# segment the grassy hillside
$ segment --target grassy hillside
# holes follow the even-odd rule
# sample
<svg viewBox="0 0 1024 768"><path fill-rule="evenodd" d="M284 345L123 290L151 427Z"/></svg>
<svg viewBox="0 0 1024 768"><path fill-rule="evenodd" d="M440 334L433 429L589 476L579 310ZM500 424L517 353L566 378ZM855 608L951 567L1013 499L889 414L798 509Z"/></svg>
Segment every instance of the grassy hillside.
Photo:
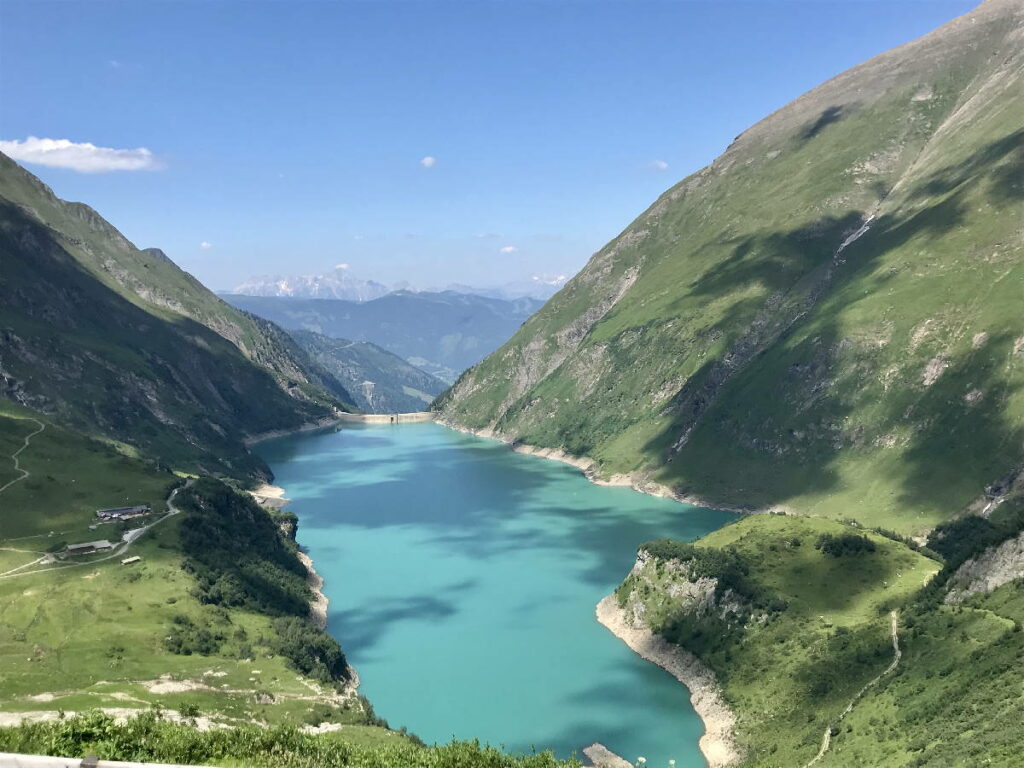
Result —
<svg viewBox="0 0 1024 768"><path fill-rule="evenodd" d="M818 752L825 729L832 729L831 745L819 764L826 766L1015 766L1022 741L1017 723L1024 714L1024 694L1017 671L1024 652L1024 582L1018 579L959 604L947 601L950 578L964 561L1024 531L1024 501L1002 505L987 523L967 517L935 533L927 543L939 552L920 550L875 532L826 520L767 515L744 518L690 545L663 540L642 546L640 564L615 592L621 606L638 622L696 654L713 669L737 715L737 734L744 756L741 765L780 768L806 765ZM707 606L679 596L696 593L699 577L714 579L713 601ZM894 612L902 656L893 673L878 677L893 660L890 612ZM877 678L846 716L842 712L866 684Z"/></svg>
<svg viewBox="0 0 1024 768"><path fill-rule="evenodd" d="M575 768L581 765L577 760L558 761L549 753L514 756L474 742L456 742L435 748L418 745L396 733L350 726L339 732L311 736L286 726L265 730L250 728L201 732L186 726L171 724L154 715L139 717L123 727L108 717L91 715L57 723L0 730L0 750L33 753L45 752L73 756L95 754L105 759L172 761L181 763L226 766L265 766L269 768L304 768L308 766L350 766L354 768L378 768L413 765L429 768Z"/></svg>
<svg viewBox="0 0 1024 768"><path fill-rule="evenodd" d="M89 208L59 201L43 184L4 156L0 156L0 244L5 260L0 277L0 340L0 396L44 413L57 422L82 433L111 440L171 467L239 476L267 476L266 467L243 446L245 436L294 426L330 415L350 401L346 391L333 377L312 365L287 334L264 320L250 317L225 304L155 250L139 251Z"/></svg>
<svg viewBox="0 0 1024 768"><path fill-rule="evenodd" d="M886 537L827 520L761 515L738 521L677 552L664 546L643 545L653 555L629 576L616 593L622 607L639 611L648 627L699 655L715 672L737 714L739 743L751 766L799 766L814 756L825 728L834 721L856 692L887 665L891 657L889 610L909 600L928 577L939 569L938 563ZM678 597L698 575L718 580L713 606L704 612ZM816 546L821 536L866 536L874 550L838 555L829 554ZM680 563L705 562L699 574L678 567Z"/></svg>
<svg viewBox="0 0 1024 768"><path fill-rule="evenodd" d="M159 707L193 713L222 723L366 723L373 715L346 687L349 672L335 640L306 621L311 597L293 539L280 526L294 534L294 518L276 521L248 498L209 478L178 491L174 502L181 513L165 517L163 500L180 479L48 424L22 455L32 477L0 493L0 713L11 723L22 713ZM152 528L128 548L82 556L46 555L68 542L121 539L123 529L153 524ZM155 514L143 519L89 528L96 507L121 503L127 491L131 502L151 503ZM82 486L66 500L52 494L45 497L48 506L34 506L35 491L25 487L43 471L57 487ZM76 460L56 462L66 440ZM127 556L139 556L142 560L122 566Z"/></svg>
<svg viewBox="0 0 1024 768"><path fill-rule="evenodd" d="M31 474L0 492L0 542L13 539L24 541L31 550L44 550L58 541L75 542L101 538L112 526L104 526L101 536L87 527L96 522L95 511L101 508L148 503L156 514L163 512L170 487L181 480L165 469L132 456L120 446L86 437L57 425L44 416L10 402L0 402L0 488L18 477L8 456L22 447L24 438L30 436L30 444L20 455L20 466Z"/></svg>
<svg viewBox="0 0 1024 768"><path fill-rule="evenodd" d="M741 134L715 163L677 184L605 248L502 348L464 375L438 405L444 416L458 423L596 459L601 475L628 472L713 501L859 519L909 533L924 531L963 508L1024 462L1024 251L1019 227L1024 211L1024 59L1020 3L991 0L974 12L919 40L884 54L829 81Z"/></svg>
<svg viewBox="0 0 1024 768"><path fill-rule="evenodd" d="M309 331L294 330L291 335L313 361L340 381L349 393L359 409L368 413L422 412L448 386L444 381L413 366L398 356L372 343L333 338Z"/></svg>

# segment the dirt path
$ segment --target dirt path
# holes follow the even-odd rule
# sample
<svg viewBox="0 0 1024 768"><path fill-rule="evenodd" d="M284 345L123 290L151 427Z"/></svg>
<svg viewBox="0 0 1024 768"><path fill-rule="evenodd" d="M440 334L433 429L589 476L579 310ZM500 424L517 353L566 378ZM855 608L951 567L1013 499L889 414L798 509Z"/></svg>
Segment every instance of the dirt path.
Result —
<svg viewBox="0 0 1024 768"><path fill-rule="evenodd" d="M16 573L37 564L41 563L47 559L46 554L44 556L4 572L0 573L0 577L2 577Z"/></svg>
<svg viewBox="0 0 1024 768"><path fill-rule="evenodd" d="M181 489L189 487L194 481L190 479L185 485L174 489L167 498L167 513L146 526L127 532L127 538L122 542L114 547L109 554L103 557L81 562L65 564L28 571L10 572L0 574L0 578L12 578L37 574L62 569L95 565L124 555L134 543L152 528L173 516L180 513L180 509L174 506L173 500Z"/></svg>
<svg viewBox="0 0 1024 768"><path fill-rule="evenodd" d="M31 473L21 468L19 456L23 451L29 447L31 439L45 430L45 424L34 418L28 417L24 420L35 422L39 428L24 437L23 445L10 456L13 461L15 471L21 475L0 487L0 493L17 483L29 477Z"/></svg>
<svg viewBox="0 0 1024 768"><path fill-rule="evenodd" d="M830 747L832 728L838 725L852 710L854 706L870 688L876 685L881 679L894 671L898 665L902 655L902 651L899 645L898 628L898 614L893 610L890 614L891 620L891 637L894 654L892 661L884 671L863 686L851 700L840 714L835 723L826 727L820 749L816 756L802 768L810 768L822 759Z"/></svg>

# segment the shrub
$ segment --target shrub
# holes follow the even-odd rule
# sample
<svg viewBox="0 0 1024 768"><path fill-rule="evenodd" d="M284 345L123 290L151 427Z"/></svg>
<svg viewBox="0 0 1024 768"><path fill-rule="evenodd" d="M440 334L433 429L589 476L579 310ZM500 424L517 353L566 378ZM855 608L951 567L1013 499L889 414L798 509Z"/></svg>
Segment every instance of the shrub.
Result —
<svg viewBox="0 0 1024 768"><path fill-rule="evenodd" d="M277 637L271 642L273 650L288 659L299 672L325 683L346 678L348 673L347 661L339 643L332 637L304 620L291 617L285 617L274 620L273 625Z"/></svg>
<svg viewBox="0 0 1024 768"><path fill-rule="evenodd" d="M833 557L839 557L851 555L858 555L864 553L872 553L876 551L876 544L866 536L859 534L846 533L837 535L822 533L815 542L815 548Z"/></svg>

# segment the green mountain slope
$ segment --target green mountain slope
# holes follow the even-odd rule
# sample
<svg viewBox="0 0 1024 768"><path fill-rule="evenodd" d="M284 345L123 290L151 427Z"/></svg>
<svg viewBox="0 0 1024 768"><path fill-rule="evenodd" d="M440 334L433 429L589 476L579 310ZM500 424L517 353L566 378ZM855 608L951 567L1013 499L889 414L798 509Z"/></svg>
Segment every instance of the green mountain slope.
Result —
<svg viewBox="0 0 1024 768"><path fill-rule="evenodd" d="M242 444L247 436L327 417L351 400L341 383L315 366L279 327L226 305L155 249L139 251L88 206L58 200L44 184L0 154L0 296L0 395L40 411L81 432L113 440L164 465L236 476L267 476L266 468Z"/></svg>
<svg viewBox="0 0 1024 768"><path fill-rule="evenodd" d="M604 249L503 347L464 375L438 405L443 417L465 426L595 459L598 474L633 473L636 483L656 481L709 501L860 519L906 532L924 531L997 486L1024 463L1024 244L1021 237L1024 191L1024 93L1021 4L1015 0L991 0L969 15L836 77L743 132L717 161L673 187Z"/></svg>
<svg viewBox="0 0 1024 768"><path fill-rule="evenodd" d="M994 546L1019 551L1024 544L1024 499L999 506L988 522L971 516L939 529L927 541L931 550L916 551L889 537L828 520L769 515L749 516L690 545L661 541L643 545L636 567L615 593L615 602L631 626L647 628L694 653L714 672L736 716L735 733L743 766L778 768L810 765L828 731L829 749L813 764L838 768L857 765L942 768L979 765L1019 766L1024 737L1018 725L1024 711L1019 665L1024 652L1024 581L1011 579L955 600L949 586L961 582L962 567L988 581L1009 559L986 571L971 562L985 559ZM893 626L900 655L894 667Z"/></svg>
<svg viewBox="0 0 1024 768"><path fill-rule="evenodd" d="M398 413L423 411L448 385L443 381L411 365L401 358L372 343L333 338L309 331L292 331L293 338L315 363L336 377L350 393L356 405L366 413Z"/></svg>

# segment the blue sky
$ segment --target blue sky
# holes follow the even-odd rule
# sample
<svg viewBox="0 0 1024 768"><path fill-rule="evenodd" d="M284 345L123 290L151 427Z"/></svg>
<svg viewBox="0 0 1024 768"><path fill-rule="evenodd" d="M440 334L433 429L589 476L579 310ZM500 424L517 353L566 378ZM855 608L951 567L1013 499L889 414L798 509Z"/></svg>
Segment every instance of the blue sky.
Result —
<svg viewBox="0 0 1024 768"><path fill-rule="evenodd" d="M0 141L32 136L126 150L147 148L151 156L91 154L98 163L155 167L99 173L26 164L62 197L90 203L140 247L157 246L213 288L227 288L256 273L321 273L342 262L362 277L429 285L456 281L484 285L546 273L572 272L672 184L711 161L741 130L820 82L883 50L923 34L977 5L964 0L735 0L652 2L637 0L270 2L63 2L0 0Z"/></svg>

